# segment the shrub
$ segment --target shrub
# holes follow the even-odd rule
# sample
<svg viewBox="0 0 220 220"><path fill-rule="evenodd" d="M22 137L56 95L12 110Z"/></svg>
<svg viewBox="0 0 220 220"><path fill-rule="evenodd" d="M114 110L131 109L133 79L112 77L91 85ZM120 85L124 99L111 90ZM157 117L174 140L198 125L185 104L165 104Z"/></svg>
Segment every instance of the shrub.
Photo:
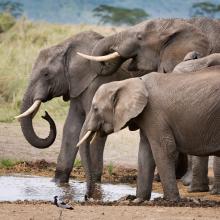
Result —
<svg viewBox="0 0 220 220"><path fill-rule="evenodd" d="M0 33L5 32L11 28L15 23L16 21L14 17L8 13L4 12L0 13Z"/></svg>

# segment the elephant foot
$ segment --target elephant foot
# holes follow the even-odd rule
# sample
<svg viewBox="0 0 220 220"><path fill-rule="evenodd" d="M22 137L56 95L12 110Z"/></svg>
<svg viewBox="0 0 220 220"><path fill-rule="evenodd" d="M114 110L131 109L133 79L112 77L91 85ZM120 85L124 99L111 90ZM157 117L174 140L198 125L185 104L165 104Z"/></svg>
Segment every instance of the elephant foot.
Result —
<svg viewBox="0 0 220 220"><path fill-rule="evenodd" d="M137 198L133 200L132 203L135 204L140 204L144 202L145 200L142 198Z"/></svg>
<svg viewBox="0 0 220 220"><path fill-rule="evenodd" d="M67 171L69 172L57 170L55 172L54 182L58 184L64 184L69 182L70 173L72 172Z"/></svg>
<svg viewBox="0 0 220 220"><path fill-rule="evenodd" d="M208 192L209 191L209 187L208 184L198 185L193 185L191 184L188 189L188 191L189 193L194 192Z"/></svg>
<svg viewBox="0 0 220 220"><path fill-rule="evenodd" d="M189 186L191 184L192 180L192 171L187 171L187 173L181 178L181 182L182 182L184 186Z"/></svg>
<svg viewBox="0 0 220 220"><path fill-rule="evenodd" d="M220 184L214 184L211 189L210 192L211 195L219 195L220 193Z"/></svg>

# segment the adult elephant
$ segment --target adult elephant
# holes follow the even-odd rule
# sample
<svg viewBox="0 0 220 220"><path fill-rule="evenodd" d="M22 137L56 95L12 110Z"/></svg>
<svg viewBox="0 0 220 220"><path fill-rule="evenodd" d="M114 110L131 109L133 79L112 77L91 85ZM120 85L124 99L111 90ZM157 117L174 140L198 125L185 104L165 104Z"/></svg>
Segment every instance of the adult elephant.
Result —
<svg viewBox="0 0 220 220"><path fill-rule="evenodd" d="M220 52L220 41L219 37L220 31L220 21L206 18L194 18L189 20L177 19L163 19L149 20L134 26L124 31L105 38L96 45L96 50L93 56L81 55L88 59L96 60L96 56L106 55L111 53L118 56L118 60L122 63L124 59L133 58L128 68L130 70L144 70L148 72L156 71L166 73L171 72L176 65L182 61L186 54L192 51L196 51L203 57L212 53ZM207 173L203 166L208 163L206 158L200 158L201 162L201 166L195 166L199 168L194 169L194 177L191 186L191 191L207 191L208 187L207 177ZM186 175L184 180L185 182L191 180L192 174L189 169L189 175Z"/></svg>
<svg viewBox="0 0 220 220"><path fill-rule="evenodd" d="M220 133L219 129L220 123L220 91L219 87L220 81L220 66L214 66L194 73L182 74L165 74L154 72L143 76L116 82L112 82L101 86L97 91L93 99L91 108L83 127L82 138L79 145L85 142L84 147L83 145L85 157L89 156L87 145L94 134L109 134L120 130L127 126L135 125L140 129L142 137L145 139L145 146L142 151L149 157L142 157L142 164L146 163L145 170L142 175L147 176L146 181L144 184L145 188L144 195L142 194L146 199L150 199L155 162L160 174L165 198L174 201L179 201L180 197L175 178L175 160L177 152L181 152L192 155L203 156L211 155L220 156ZM91 160L87 157L87 161Z"/></svg>
<svg viewBox="0 0 220 220"><path fill-rule="evenodd" d="M34 65L28 86L23 99L21 109L22 114L16 117L20 119L23 135L30 144L37 148L43 149L49 147L54 141L56 137L56 127L54 122L47 112L43 119L49 122L50 128L49 135L45 139L38 137L33 128L32 119L39 109L41 102L46 102L55 97L62 96L65 101L70 100L70 107L63 130L63 135L60 153L57 162L55 177L56 182L68 182L69 178L78 149L74 147L78 141L80 132L86 116L89 110L94 93L101 84L130 77L142 75L140 71L135 73L135 75L123 68L119 68L119 64L117 61L109 63L105 65L98 63L89 61L77 55L76 51L82 51L85 53L92 53L95 47L104 37L97 33L91 31L78 34L60 44L51 47L41 51ZM106 136L97 138L93 145L91 153L94 159L93 167L95 179L100 179L103 165L103 148L106 140ZM106 75L105 72L115 74Z"/></svg>
<svg viewBox="0 0 220 220"><path fill-rule="evenodd" d="M192 192L205 191L209 191L208 168L208 157L188 156L189 165L188 167L188 171L183 181L184 185L189 185L189 191ZM220 53L214 53L205 57L201 57L199 53L195 51L192 51L185 56L184 61L180 63L174 68L173 72L182 74L183 73L188 73L197 71L211 66L220 65ZM212 194L220 194L220 157L214 157L213 167L214 175L214 182L210 192Z"/></svg>

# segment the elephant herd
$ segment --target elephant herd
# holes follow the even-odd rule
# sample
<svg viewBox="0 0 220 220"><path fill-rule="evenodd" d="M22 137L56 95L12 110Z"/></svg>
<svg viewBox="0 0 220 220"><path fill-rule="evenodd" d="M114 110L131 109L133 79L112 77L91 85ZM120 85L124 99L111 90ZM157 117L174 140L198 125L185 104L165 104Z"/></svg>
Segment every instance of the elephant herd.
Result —
<svg viewBox="0 0 220 220"><path fill-rule="evenodd" d="M33 67L28 86L24 95L19 116L22 131L25 138L32 146L42 149L51 146L56 138L56 126L53 120L47 112L43 119L47 120L50 126L49 136L41 139L34 131L32 121L42 102L47 102L53 98L62 96L64 101L70 101L69 111L64 125L62 142L55 173L55 182L64 183L68 182L78 150L86 173L87 187L85 198L92 197L96 181L101 181L103 166L103 153L107 135L120 130L128 126L130 130L139 130L140 136L138 159L137 197L134 202L140 202L150 199L155 168L157 166L164 192L164 196L170 200L176 201L180 199L175 177L183 176L182 180L185 185L189 185L189 191L209 191L208 172L208 155L214 155L214 183L210 193L215 194L220 194L220 129L220 86L220 21L206 18L195 18L191 19L158 19L148 20L113 35L105 37L93 31L83 32L72 37L61 43L41 51Z"/></svg>

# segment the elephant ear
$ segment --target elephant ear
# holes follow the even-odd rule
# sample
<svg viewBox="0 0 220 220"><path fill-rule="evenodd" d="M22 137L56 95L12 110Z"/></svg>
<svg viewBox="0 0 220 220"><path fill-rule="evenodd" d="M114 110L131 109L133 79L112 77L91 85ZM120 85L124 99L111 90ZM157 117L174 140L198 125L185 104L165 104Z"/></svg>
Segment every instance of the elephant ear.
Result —
<svg viewBox="0 0 220 220"><path fill-rule="evenodd" d="M103 36L98 34L98 33L91 31L87 31L89 32L83 32L74 36L69 44L67 49L68 52L66 56L67 57L66 61L66 65L68 69L68 75L70 87L70 96L71 98L75 98L79 96L83 91L85 91L92 82L97 76L100 71L101 73L101 64L97 62L90 61L76 54L79 51L86 54L91 54L93 49L97 43L98 42L103 38Z"/></svg>
<svg viewBox="0 0 220 220"><path fill-rule="evenodd" d="M148 92L145 86L143 81L139 78L132 78L134 79L129 79L121 81L119 84L119 88L117 88L115 93L113 94L113 98L112 98L114 109L113 108L114 113L113 122L114 128L114 132L116 132L123 128L130 120L138 116L143 110L147 104L148 98Z"/></svg>
<svg viewBox="0 0 220 220"><path fill-rule="evenodd" d="M160 65L158 69L159 72L172 72L173 68L184 59L185 55L191 51L197 51L201 56L201 57L205 56L209 54L210 46L207 37L197 28L192 25L187 23L180 20L175 20L166 25L166 26L161 32L160 37L162 41L162 48L160 52L160 61L161 59Z"/></svg>

